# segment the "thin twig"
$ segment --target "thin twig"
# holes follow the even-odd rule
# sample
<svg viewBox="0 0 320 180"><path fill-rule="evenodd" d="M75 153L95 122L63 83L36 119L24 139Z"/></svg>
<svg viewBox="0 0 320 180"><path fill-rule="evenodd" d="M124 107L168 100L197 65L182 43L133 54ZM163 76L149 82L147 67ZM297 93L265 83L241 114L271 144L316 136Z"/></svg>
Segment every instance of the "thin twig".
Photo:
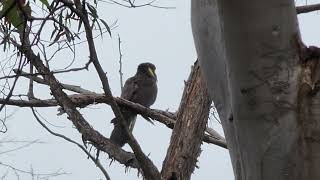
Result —
<svg viewBox="0 0 320 180"><path fill-rule="evenodd" d="M9 101L13 93L13 91L16 85L17 81L19 77L19 73L15 78L13 84L13 86L12 86L10 91L6 97L6 99L4 100ZM22 56L20 56L19 67L19 69L22 69ZM0 109L0 113L2 111L6 104L6 102L5 102L1 105Z"/></svg>
<svg viewBox="0 0 320 180"><path fill-rule="evenodd" d="M121 50L121 41L119 33L118 36L118 42L119 58L119 71L120 79L121 93L123 89L123 79L122 64L122 55L123 57Z"/></svg>
<svg viewBox="0 0 320 180"><path fill-rule="evenodd" d="M18 29L22 42L22 46L26 45L25 44L25 40L27 39L26 28L27 30L27 20L26 22L24 15L23 18L23 28L22 32ZM13 85L9 93L6 98L6 101L8 101L12 95L18 79L20 77L18 76L14 79ZM22 62L23 57L21 54L19 63L18 68L20 70L21 70L24 64L24 62ZM0 113L5 106L5 103L3 104L2 104L0 108ZM19 5L21 4L17 3L19 1L14 1L17 2L15 3ZM20 5L19 8L21 9ZM24 61L26 59L25 57Z"/></svg>
<svg viewBox="0 0 320 180"><path fill-rule="evenodd" d="M17 147L13 149L8 150L0 152L0 156L2 154L6 154L7 153L16 151L24 148L36 143L38 143L38 140L33 140L35 141L28 142L28 143L21 146Z"/></svg>
<svg viewBox="0 0 320 180"><path fill-rule="evenodd" d="M14 71L16 74L17 75L12 75L0 77L0 80L4 79L15 78L19 76L35 76L42 75L46 75L48 74L38 73L28 73L18 74L19 70L20 69L14 69ZM49 72L52 74L58 74L63 73L74 72L78 71L87 70L89 64L86 64L84 67L74 68L63 70L59 70Z"/></svg>
<svg viewBox="0 0 320 180"><path fill-rule="evenodd" d="M137 5L136 6L135 1L124 0L126 1L123 1L127 3L128 4L121 3L115 0L101 0L102 2L111 3L124 7L129 8L139 8L148 6L161 9L176 9L176 7L164 6L156 5L153 3L157 0L153 0L147 3Z"/></svg>
<svg viewBox="0 0 320 180"><path fill-rule="evenodd" d="M61 83L61 85L64 89L75 92L83 94L97 94L94 92L90 91L86 89L81 88L80 86L65 84ZM31 79L36 82L41 84L48 85L48 82L43 79L39 77L33 76L36 74L30 74L23 71L20 71L21 78L22 77L23 77ZM15 71L16 73L18 72L16 71Z"/></svg>
<svg viewBox="0 0 320 180"><path fill-rule="evenodd" d="M101 171L104 175L107 180L111 180L110 176L108 174L105 169L104 169L102 164L100 163L99 159L97 159L90 154L86 149L85 147L73 140L61 134L54 132L45 125L40 119L37 115L34 109L34 108L31 107L32 112L35 118L41 126L45 128L49 133L53 135L61 138L69 142L78 146L82 151L86 153L86 154L95 164Z"/></svg>
<svg viewBox="0 0 320 180"><path fill-rule="evenodd" d="M29 171L24 170L16 168L14 166L1 162L0 161L0 166L3 166L11 169L18 172L26 174L31 174L31 172ZM60 170L56 171L58 172L52 173L33 173L34 175L39 176L48 176L52 177L57 176L66 175L69 173L61 172L63 173L59 173Z"/></svg>

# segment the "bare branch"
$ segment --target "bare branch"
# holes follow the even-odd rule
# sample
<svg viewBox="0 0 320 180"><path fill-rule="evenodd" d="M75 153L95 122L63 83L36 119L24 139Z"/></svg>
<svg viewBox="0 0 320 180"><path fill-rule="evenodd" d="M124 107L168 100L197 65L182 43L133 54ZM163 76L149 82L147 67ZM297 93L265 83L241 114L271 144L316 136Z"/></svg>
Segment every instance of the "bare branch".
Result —
<svg viewBox="0 0 320 180"><path fill-rule="evenodd" d="M301 6L297 6L296 8L297 14L307 13L315 11L320 10L320 2L319 4L307 5Z"/></svg>
<svg viewBox="0 0 320 180"><path fill-rule="evenodd" d="M175 7L165 6L155 5L156 0L152 0L152 1L145 3L136 5L135 1L127 0L123 0L124 2L125 3L121 3L115 0L101 0L99 1L106 2L111 4L115 4L123 7L130 8L136 8L147 7L147 6L156 8L165 9L176 9Z"/></svg>
<svg viewBox="0 0 320 180"><path fill-rule="evenodd" d="M119 70L120 82L121 92L123 89L123 79L122 64L122 55L123 57L121 50L121 41L119 33L118 35L118 43L119 59Z"/></svg>
<svg viewBox="0 0 320 180"><path fill-rule="evenodd" d="M61 172L60 171L60 170L55 171L57 172L49 173L35 173L30 171L19 169L11 165L1 162L0 161L0 166L3 166L15 171L20 173L27 174L32 174L36 176L47 177L52 177L64 175L66 175L69 173Z"/></svg>
<svg viewBox="0 0 320 180"><path fill-rule="evenodd" d="M30 46L28 39L22 39L20 36L21 40L25 40L25 45L23 46L16 45L18 48L34 66L41 75L42 73L43 79L47 81L50 88L52 94L68 115L68 119L72 121L77 130L81 133L84 138L89 141L98 149L107 153L114 158L120 163L136 168L140 167L139 166L134 154L126 152L112 143L105 137L91 127L91 126L84 118L76 108L73 103L68 97L66 93L63 92L61 88L61 84L57 81L53 74L51 74L49 69L45 66L39 56L35 55Z"/></svg>
<svg viewBox="0 0 320 180"><path fill-rule="evenodd" d="M31 107L32 112L35 118L41 126L45 128L49 133L53 135L61 138L69 142L78 146L82 151L86 153L86 154L95 164L101 171L104 175L107 180L111 180L110 176L108 174L104 168L103 167L99 160L94 157L87 151L85 147L73 140L61 134L57 133L54 132L45 125L40 119L37 115L34 109Z"/></svg>
<svg viewBox="0 0 320 180"><path fill-rule="evenodd" d="M20 146L13 149L8 150L0 152L0 156L2 154L6 154L7 153L16 151L27 147L33 144L38 143L38 140L33 140L35 141L32 141Z"/></svg>
<svg viewBox="0 0 320 180"><path fill-rule="evenodd" d="M79 86L66 84L61 83L61 85L64 89L75 92L79 93L88 94L95 94L94 92L84 89ZM37 77L35 76L39 74L31 74L21 71L19 72L20 76L25 77L31 79L36 82L41 84L48 85L48 82L43 79L39 77ZM18 73L17 69L16 71L15 69L14 72Z"/></svg>
<svg viewBox="0 0 320 180"><path fill-rule="evenodd" d="M110 98L110 105L116 117L120 120L120 124L125 131L128 136L128 143L134 152L140 164L140 166L143 172L143 176L147 179L158 180L156 179L161 179L160 174L158 170L151 160L144 154L140 146L132 134L129 130L124 119L120 109L114 99L111 92L107 77L101 66L100 62L99 62L93 39L92 29L89 22L88 15L85 9L84 10L85 5L83 4L81 8L77 10L81 11L82 9L81 16L83 17L82 19L86 33L86 35L88 42L90 56L90 60L93 64L96 70L102 84L103 89L106 96ZM60 0L63 1L65 0Z"/></svg>
<svg viewBox="0 0 320 180"><path fill-rule="evenodd" d="M17 81L19 77L18 75L17 77L15 77L13 84L9 93L6 97L6 101L9 101L13 93L13 91L17 82ZM22 63L23 65L22 60L22 55L20 58L19 65L19 69L23 68L22 67ZM0 109L0 113L2 111L6 104L5 102L1 105Z"/></svg>
<svg viewBox="0 0 320 180"><path fill-rule="evenodd" d="M138 113L157 121L165 125L171 129L173 129L175 122L176 117L169 112L160 110L147 108L139 104L131 102L127 100L118 97L114 100L122 107L130 108L137 113ZM110 103L110 99L102 94L89 93L91 94L81 94L71 95L67 97L73 102L76 107L85 107L91 104L96 104L103 103L108 104ZM58 102L54 99L38 100L40 99L24 100L15 100L11 99L5 104L21 107L48 107L59 106ZM212 129L207 128L208 136L207 133L204 137L204 142L217 145L224 148L227 148L227 146L224 138L220 135ZM6 100L0 98L0 104ZM213 135L218 134L217 136Z"/></svg>
<svg viewBox="0 0 320 180"><path fill-rule="evenodd" d="M19 74L17 73L21 70L17 69L14 69L14 71L16 74L17 75L13 75L0 77L0 80L5 79L11 78L15 78L19 76L34 76L43 75L45 74L39 73L28 73L24 72L23 74ZM87 64L83 67L82 67L67 69L63 70L51 71L52 74L57 74L61 73L74 72L83 70L87 70L89 64Z"/></svg>

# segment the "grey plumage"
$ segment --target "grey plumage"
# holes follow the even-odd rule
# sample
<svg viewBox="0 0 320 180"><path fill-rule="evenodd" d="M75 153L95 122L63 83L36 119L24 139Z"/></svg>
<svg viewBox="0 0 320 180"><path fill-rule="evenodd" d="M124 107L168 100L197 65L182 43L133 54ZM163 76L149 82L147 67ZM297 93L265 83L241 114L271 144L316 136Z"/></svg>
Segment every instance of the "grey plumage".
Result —
<svg viewBox="0 0 320 180"><path fill-rule="evenodd" d="M138 66L136 74L130 78L126 81L121 94L121 97L125 99L133 102L138 103L146 107L150 107L155 101L157 96L157 77L155 73L155 66L151 63L143 63ZM117 118L115 118L111 121L114 125L114 128L111 134L110 139L113 143L121 147L124 146L127 141L128 140L119 123ZM133 112L126 108L122 108L121 110L124 118L128 126L130 131L132 131L134 126L137 115L135 112Z"/></svg>

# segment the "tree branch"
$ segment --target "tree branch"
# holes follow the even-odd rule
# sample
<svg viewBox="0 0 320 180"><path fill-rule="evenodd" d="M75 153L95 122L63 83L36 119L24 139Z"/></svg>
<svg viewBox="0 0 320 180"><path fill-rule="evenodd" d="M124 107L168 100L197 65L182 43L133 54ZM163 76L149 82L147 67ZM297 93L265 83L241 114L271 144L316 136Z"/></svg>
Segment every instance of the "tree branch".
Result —
<svg viewBox="0 0 320 180"><path fill-rule="evenodd" d="M134 152L137 158L140 163L140 166L143 172L143 176L147 179L154 180L160 179L160 174L158 170L151 160L144 154L140 146L137 141L129 130L124 119L120 109L115 101L111 92L107 77L101 66L100 62L99 62L95 46L93 39L92 29L88 18L88 14L85 9L85 4L82 4L82 7L78 6L77 9L81 11L83 24L85 29L87 41L89 46L90 60L93 64L101 81L102 85L104 91L106 96L110 98L110 105L116 117L120 120L120 124L125 131L124 131L128 136L128 143Z"/></svg>
<svg viewBox="0 0 320 180"><path fill-rule="evenodd" d="M193 68L184 91L177 117L177 121L172 134L170 143L165 160L164 161L161 174L164 179L169 180L173 179L176 180L185 180L190 179L192 173L196 165L197 159L201 152L200 148L207 122L211 103L206 87L202 79L199 65L196 61Z"/></svg>
<svg viewBox="0 0 320 180"><path fill-rule="evenodd" d="M20 37L21 41L25 40L24 41L24 46L19 46L17 43L16 46L34 66L38 72L42 74L43 78L48 84L50 88L52 94L56 100L59 105L64 109L68 116L68 119L72 121L77 130L81 133L84 138L85 139L91 142L93 146L100 150L105 152L115 159L120 163L130 167L139 168L139 164L135 157L135 155L131 153L125 151L115 145L108 139L92 128L91 126L84 118L76 108L72 101L68 98L67 94L62 91L61 85L47 67L43 63L39 56L35 55L30 46L28 39Z"/></svg>
<svg viewBox="0 0 320 180"><path fill-rule="evenodd" d="M137 113L146 116L163 124L172 129L174 128L175 121L176 117L169 112L155 109L150 109L143 106L139 104L117 97L115 100L119 106L124 107L130 108ZM73 102L76 107L85 107L91 104L97 104L101 103L110 104L110 99L102 94L77 94L75 95L69 95L68 98ZM59 106L58 102L54 99L38 100L40 99L24 100L17 100L11 99L5 103L8 105L11 105L21 107L50 107ZM215 131L213 129L207 128L208 135L204 135L204 142L217 145L224 148L227 148L227 146L224 138ZM4 103L5 99L0 98L0 104ZM213 131L216 135L208 132Z"/></svg>
<svg viewBox="0 0 320 180"><path fill-rule="evenodd" d="M307 13L315 11L320 10L320 2L319 4L307 5L301 6L297 6L296 9L297 14Z"/></svg>
<svg viewBox="0 0 320 180"><path fill-rule="evenodd" d="M31 107L32 112L35 118L41 126L45 128L49 133L53 135L61 138L69 142L78 146L82 151L86 153L86 154L95 164L101 171L104 175L107 180L111 180L110 176L108 174L104 168L103 167L99 160L94 157L87 151L85 147L73 140L61 134L54 132L45 125L40 119L36 113L34 109L34 108Z"/></svg>
<svg viewBox="0 0 320 180"><path fill-rule="evenodd" d="M48 85L48 82L41 78L36 76L37 74L30 74L23 71L20 71L16 69L14 69L15 74L16 73L19 73L20 76L25 77L31 79L36 82L41 84ZM88 94L94 94L96 93L82 88L79 86L72 85L60 83L60 84L63 88L64 89L75 92L79 93Z"/></svg>

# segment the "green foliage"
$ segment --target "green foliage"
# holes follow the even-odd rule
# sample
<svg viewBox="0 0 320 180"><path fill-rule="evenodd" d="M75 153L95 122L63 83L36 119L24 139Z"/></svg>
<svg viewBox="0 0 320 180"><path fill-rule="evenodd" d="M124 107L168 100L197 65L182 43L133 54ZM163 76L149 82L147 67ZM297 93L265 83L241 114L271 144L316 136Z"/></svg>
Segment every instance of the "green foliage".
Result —
<svg viewBox="0 0 320 180"><path fill-rule="evenodd" d="M96 6L94 6L88 3L86 3L87 7L89 11L88 14L91 16L92 20L92 27L96 24L97 24L101 37L103 34L102 28L100 24L101 21L102 24L103 24L110 36L110 37L112 36L110 27L108 25L104 20L99 18L98 14L96 8L97 7L96 0L95 3ZM81 25L82 24L79 24L79 28ZM100 20L100 23L99 21L96 20L100 19L98 20Z"/></svg>
<svg viewBox="0 0 320 180"><path fill-rule="evenodd" d="M20 10L17 3L18 3L18 1L10 0L4 0L0 3L2 3L2 8L0 12L0 17L4 18L16 28L20 30L21 28L22 30L23 21L22 17L20 14Z"/></svg>
<svg viewBox="0 0 320 180"><path fill-rule="evenodd" d="M50 9L50 6L47 0L38 0L49 9Z"/></svg>
<svg viewBox="0 0 320 180"><path fill-rule="evenodd" d="M32 36L28 35L31 41L36 44L39 42L46 44L46 47L60 48L66 46L73 52L72 47L80 42L75 42L76 39L81 40L84 36L83 20L79 17L77 13L73 11L69 4L65 4L61 1L55 0L50 1L46 0L33 0L25 4L23 0L0 0L0 20L1 32L7 35L0 41L0 45L3 45L5 51L11 44L10 39L18 39L19 33L23 31L26 24L34 34ZM107 32L111 36L111 29L106 21L99 17L97 9L99 1L95 0L87 1L88 2L83 1L81 12L88 16L91 28L93 31L99 32L100 36ZM50 32L43 33L48 29L51 29ZM70 5L75 8L75 5ZM22 2L23 4L17 4ZM47 34L44 37L43 34ZM42 13L38 12L42 11Z"/></svg>

